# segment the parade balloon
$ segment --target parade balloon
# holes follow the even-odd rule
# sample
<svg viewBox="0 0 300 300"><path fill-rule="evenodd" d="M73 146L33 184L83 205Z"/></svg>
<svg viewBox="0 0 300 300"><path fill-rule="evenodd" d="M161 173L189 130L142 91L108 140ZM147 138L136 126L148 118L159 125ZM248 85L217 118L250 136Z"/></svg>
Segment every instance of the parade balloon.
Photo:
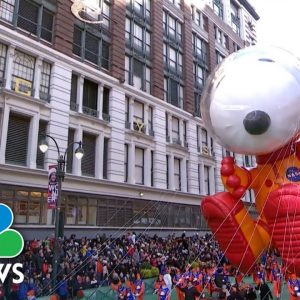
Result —
<svg viewBox="0 0 300 300"><path fill-rule="evenodd" d="M221 177L226 191L205 197L201 204L201 210L227 258L241 270L245 272L250 272L263 252L272 247L277 248L285 265L290 271L300 274L300 145L299 141L300 127L300 62L292 53L280 48L270 47L253 46L241 50L228 56L211 74L206 82L201 101L201 113L205 125L212 137L228 150L242 154L255 156L257 165L253 168L246 168L236 165L234 158L226 156L221 163ZM255 220L249 213L241 199L250 188L254 191L256 208L258 216Z"/></svg>

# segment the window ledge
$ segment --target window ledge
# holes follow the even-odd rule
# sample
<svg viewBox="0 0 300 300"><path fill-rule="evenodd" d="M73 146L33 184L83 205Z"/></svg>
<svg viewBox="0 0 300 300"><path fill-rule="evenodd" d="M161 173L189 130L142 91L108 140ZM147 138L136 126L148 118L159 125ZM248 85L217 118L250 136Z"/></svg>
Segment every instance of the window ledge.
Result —
<svg viewBox="0 0 300 300"><path fill-rule="evenodd" d="M182 151L189 152L189 151L188 147L187 147L180 145L179 145L175 143L169 142L165 143L168 144L166 145Z"/></svg>
<svg viewBox="0 0 300 300"><path fill-rule="evenodd" d="M36 104L50 108L52 108L51 107L50 103L44 100L39 99L31 96L22 95L22 94L9 89L3 88L1 88L0 90L0 94L2 92L3 94L8 96L12 96L15 98L22 100L29 101Z"/></svg>
<svg viewBox="0 0 300 300"><path fill-rule="evenodd" d="M222 55L228 56L229 54L229 50L227 48L215 41L215 45L216 51L217 49L220 53L221 52Z"/></svg>
<svg viewBox="0 0 300 300"><path fill-rule="evenodd" d="M129 134L131 134L139 138L143 138L148 140L153 141L155 137L151 135L147 135L146 133L142 133L141 131L141 133L135 130L131 129L126 129L125 127L125 132Z"/></svg>
<svg viewBox="0 0 300 300"><path fill-rule="evenodd" d="M205 158L215 161L216 161L216 155L206 154L198 151L198 155Z"/></svg>
<svg viewBox="0 0 300 300"><path fill-rule="evenodd" d="M76 111L70 110L69 109L69 114L74 117L79 118L82 120L88 120L94 122L96 122L100 124L105 125L109 127L111 127L110 122L106 121L107 120L100 119L96 117L94 117L84 113L80 113Z"/></svg>

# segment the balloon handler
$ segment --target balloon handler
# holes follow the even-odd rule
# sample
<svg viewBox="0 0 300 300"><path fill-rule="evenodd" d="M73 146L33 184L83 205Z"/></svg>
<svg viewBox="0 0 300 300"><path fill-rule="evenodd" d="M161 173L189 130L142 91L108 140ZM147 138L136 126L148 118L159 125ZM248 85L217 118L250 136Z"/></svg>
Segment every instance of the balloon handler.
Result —
<svg viewBox="0 0 300 300"><path fill-rule="evenodd" d="M205 87L201 101L201 111L204 123L212 136L226 149L238 153L255 157L257 166L253 168L246 168L237 166L233 157L226 157L222 160L220 169L222 181L227 191L205 197L201 204L201 210L227 258L241 270L245 273L250 273L262 253L270 247L276 247L287 270L300 275L300 144L299 140L300 126L300 62L291 53L280 48L253 46L239 51L226 58L209 77ZM241 199L250 188L254 191L256 208L258 215L257 219L252 219Z"/></svg>

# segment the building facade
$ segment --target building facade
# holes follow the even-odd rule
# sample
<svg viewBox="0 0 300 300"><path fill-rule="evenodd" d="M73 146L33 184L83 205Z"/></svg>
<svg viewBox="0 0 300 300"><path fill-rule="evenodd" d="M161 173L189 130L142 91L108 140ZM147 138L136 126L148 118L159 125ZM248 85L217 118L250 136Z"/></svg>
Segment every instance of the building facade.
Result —
<svg viewBox="0 0 300 300"><path fill-rule="evenodd" d="M208 133L203 124L199 108L203 86L208 75L221 60L231 53L256 42L255 23L259 17L247 0L218 0L209 1L157 0L100 0L102 24L89 24L78 19L71 12L72 1L52 0L2 0L0 4L0 178L0 201L10 206L14 212L14 226L20 229L25 238L32 237L33 229L37 238L53 234L54 211L47 208L48 167L56 164L58 154L54 142L49 139L49 150L43 155L38 146L45 133L56 139L61 154L66 154L66 175L62 187L62 213L66 232L82 232L93 235L97 232L121 232L129 227L142 232L152 230L173 232L179 230L197 231L206 229L206 224L198 208L202 197L224 189L220 181L218 166L227 151L218 145ZM75 158L72 143L82 141L85 154L80 162ZM236 160L247 167L252 164L251 157L243 157L236 155ZM250 193L245 200L251 200Z"/></svg>

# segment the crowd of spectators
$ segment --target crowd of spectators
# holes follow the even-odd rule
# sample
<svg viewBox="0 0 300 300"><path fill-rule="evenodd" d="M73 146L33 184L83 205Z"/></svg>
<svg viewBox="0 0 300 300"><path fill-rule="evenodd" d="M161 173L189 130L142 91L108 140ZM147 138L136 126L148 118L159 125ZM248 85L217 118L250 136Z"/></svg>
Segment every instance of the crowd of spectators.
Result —
<svg viewBox="0 0 300 300"><path fill-rule="evenodd" d="M117 238L110 236L98 235L94 238L78 237L74 234L61 240L59 250L59 257L58 276L56 280L58 284L54 286L53 281L53 258L54 238L39 240L26 241L22 254L17 257L17 261L23 263L24 282L17 284L12 283L13 273L9 275L3 286L0 285L0 295L2 290L8 300L25 300L29 291L33 291L36 296L50 295L56 293L63 299L74 298L74 295L79 295L77 291L109 285L115 276L124 281L138 271L145 265L150 265L158 268L160 273L164 273L167 266L171 266L181 269L185 268L186 264L196 261L204 263L224 263L226 259L215 241L209 233L203 236L196 234L188 236L184 233L180 236L170 235L165 237L151 236L144 234L137 235L133 232L128 232L122 236Z"/></svg>

